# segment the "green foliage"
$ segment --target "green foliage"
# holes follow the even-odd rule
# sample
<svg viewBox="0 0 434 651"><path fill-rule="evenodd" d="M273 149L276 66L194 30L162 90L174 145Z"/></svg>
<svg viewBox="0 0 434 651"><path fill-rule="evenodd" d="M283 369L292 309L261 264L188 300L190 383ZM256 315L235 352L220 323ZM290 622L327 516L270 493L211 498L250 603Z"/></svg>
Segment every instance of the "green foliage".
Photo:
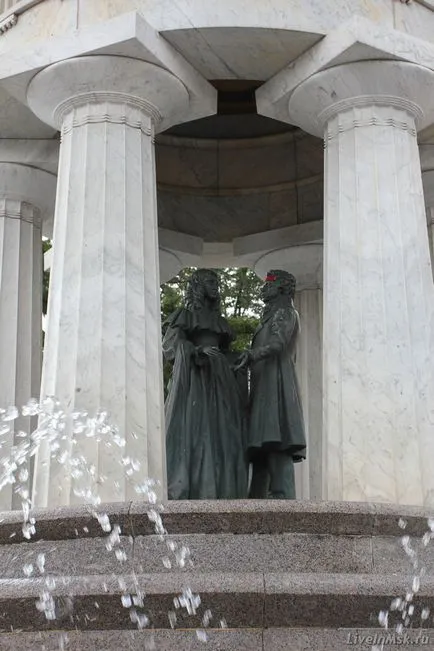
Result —
<svg viewBox="0 0 434 651"><path fill-rule="evenodd" d="M42 300L43 304L42 308L44 316L47 312L48 298L48 293L50 276L50 272L48 270L43 272L43 293ZM50 250L52 246L52 242L49 240L43 240L42 243L43 250L43 254Z"/></svg>
<svg viewBox="0 0 434 651"><path fill-rule="evenodd" d="M222 313L228 320L236 338L232 345L232 350L240 352L249 346L254 332L257 328L262 307L260 299L260 289L262 282L253 271L247 268L226 268L217 271L219 278ZM188 280L194 268L187 268L169 282L161 286L160 294L161 298L161 316L164 330L164 323L168 317L174 310L183 305L185 291ZM171 362L164 361L163 367L165 396L172 369Z"/></svg>
<svg viewBox="0 0 434 651"><path fill-rule="evenodd" d="M260 299L260 289L262 282L251 269L244 268L229 268L216 270L219 276L222 313L228 320L236 338L232 345L232 350L241 351L248 347L254 332L258 324L262 307ZM183 270L174 278L160 287L161 317L164 332L164 324L170 314L183 305L186 286L193 269L189 268ZM50 273L45 270L43 278L43 314L47 314L47 308ZM171 374L172 365L165 361L163 367L165 394ZM43 240L43 254L50 249L52 245L51 241Z"/></svg>

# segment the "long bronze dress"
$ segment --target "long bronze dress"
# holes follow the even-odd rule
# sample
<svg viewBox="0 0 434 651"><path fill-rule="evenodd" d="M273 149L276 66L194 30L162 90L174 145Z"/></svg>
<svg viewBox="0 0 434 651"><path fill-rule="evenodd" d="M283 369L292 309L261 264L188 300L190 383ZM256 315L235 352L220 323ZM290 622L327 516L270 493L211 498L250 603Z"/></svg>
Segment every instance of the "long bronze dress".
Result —
<svg viewBox="0 0 434 651"><path fill-rule="evenodd" d="M168 488L169 499L226 499L245 498L247 494L247 467L245 456L244 426L240 390L229 362L229 346L233 336L227 321L217 313L208 309L194 310L180 308L174 312L167 322L168 326L163 342L163 351L166 358L174 361L173 375L166 404L166 437ZM215 346L219 352L214 356L207 356L201 350L207 346Z"/></svg>

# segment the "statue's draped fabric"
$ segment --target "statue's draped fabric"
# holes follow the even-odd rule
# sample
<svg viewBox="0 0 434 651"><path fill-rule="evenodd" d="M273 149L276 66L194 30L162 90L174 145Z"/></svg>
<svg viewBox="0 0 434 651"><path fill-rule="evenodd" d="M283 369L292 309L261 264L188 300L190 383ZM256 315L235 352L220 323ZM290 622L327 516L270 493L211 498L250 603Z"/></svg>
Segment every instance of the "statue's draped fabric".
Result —
<svg viewBox="0 0 434 651"><path fill-rule="evenodd" d="M205 308L198 310L180 308L169 318L163 344L163 351L166 359L174 360L173 374L166 403L166 431L168 490L169 499L230 499L247 497L247 468L245 460L245 444L240 390L229 362L229 344L234 337L226 320L216 312ZM208 356L202 352L204 346L213 346L219 349L215 356Z"/></svg>
<svg viewBox="0 0 434 651"><path fill-rule="evenodd" d="M298 316L295 308L288 306L269 311L264 315L252 341L250 385L250 417L248 435L248 445L249 455L252 459L256 452L263 449L286 452L293 457L293 461L300 461L306 457L306 442L302 409L293 360L296 339L299 326Z"/></svg>

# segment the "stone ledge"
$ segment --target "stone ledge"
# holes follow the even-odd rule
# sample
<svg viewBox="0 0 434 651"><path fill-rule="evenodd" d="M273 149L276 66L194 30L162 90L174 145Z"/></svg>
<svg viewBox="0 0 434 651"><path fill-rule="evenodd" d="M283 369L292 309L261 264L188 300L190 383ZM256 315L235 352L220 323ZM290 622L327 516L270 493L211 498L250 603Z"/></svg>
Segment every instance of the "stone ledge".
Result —
<svg viewBox="0 0 434 651"><path fill-rule="evenodd" d="M421 536L428 530L427 519L433 515L428 508L413 506L347 502L265 500L205 501L169 502L164 505L163 520L169 534L216 534L221 533L254 534L307 533L311 534L381 536L401 536L404 532L397 524L401 517L406 520L405 535ZM31 513L36 520L36 535L32 540L66 540L72 538L102 537L106 535L92 515L88 506L52 509L37 509ZM124 535L140 536L153 535L154 529L147 516L150 507L143 502L102 504L97 511L108 514L112 523L120 525ZM0 517L0 544L10 544L26 542L21 532L22 518L20 511L2 513Z"/></svg>
<svg viewBox="0 0 434 651"><path fill-rule="evenodd" d="M362 575L269 573L264 575L259 573L232 574L228 573L200 573L190 572L186 575L174 572L172 574L124 576L127 592L135 592L137 584L145 594L145 611L153 628L170 629L167 612L174 610L173 599L187 586L200 595L202 602L197 616L189 616L178 610L177 629L201 629L201 616L205 610L210 609L216 622L224 618L230 629L246 628L257 629L274 627L281 628L360 628L378 625L378 612L388 608L392 599L405 593L411 584L412 576ZM135 628L129 617L129 611L122 606L118 578L111 576L67 577L60 581L53 592L58 606L58 618L53 622L46 621L45 616L36 610L35 602L44 586L42 579L0 580L0 632L5 633L11 630L38 631L61 628L67 630L114 630ZM414 621L419 623L421 608L429 608L434 613L434 576L423 580L420 592L413 600L415 608ZM432 626L432 617L427 624ZM72 604L68 605L72 593Z"/></svg>
<svg viewBox="0 0 434 651"><path fill-rule="evenodd" d="M403 645L393 630L385 631L377 628L352 630L346 629L291 629L272 628L261 630L242 629L236 630L207 630L208 639L206 645L198 639L195 631L165 631L161 630L127 631L68 631L68 651L106 651L110 650L135 651L145 651L153 649L161 651L323 651L347 651L352 648L362 651L372 651L372 638L380 642L384 635L390 639L396 638L397 644L387 644L386 649L402 649ZM59 651L59 639L63 632L24 633L15 632L8 634L0 634L0 647L2 651L34 651L44 646L45 651ZM418 648L434 651L434 636L431 630L415 629L408 634Z"/></svg>
<svg viewBox="0 0 434 651"><path fill-rule="evenodd" d="M107 651L111 649L118 651L150 651L154 649L160 651L263 651L263 630L227 630L207 630L208 639L206 645L197 636L195 631L164 631L160 630L148 631L87 631L83 633L79 631L68 631L68 643L65 651ZM60 633L50 632L42 633L22 633L0 634L0 650L5 651L34 651L44 646L45 651L59 651L59 643ZM294 647L284 646L285 651ZM275 647L268 647L266 651L270 651Z"/></svg>

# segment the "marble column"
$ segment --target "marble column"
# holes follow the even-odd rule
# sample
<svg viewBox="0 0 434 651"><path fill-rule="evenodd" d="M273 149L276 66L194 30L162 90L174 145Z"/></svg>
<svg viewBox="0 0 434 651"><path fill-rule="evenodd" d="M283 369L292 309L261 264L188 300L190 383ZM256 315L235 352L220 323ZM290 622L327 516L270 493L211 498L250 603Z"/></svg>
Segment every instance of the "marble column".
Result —
<svg viewBox="0 0 434 651"><path fill-rule="evenodd" d="M183 265L181 261L176 254L160 247L159 252L159 264L160 280L160 284L163 284L169 281L173 278L180 272L183 267Z"/></svg>
<svg viewBox="0 0 434 651"><path fill-rule="evenodd" d="M16 405L19 409L28 402L30 398L39 396L42 352L42 248L41 222L54 208L56 181L54 176L46 172L23 165L8 163L0 163L0 409ZM2 434L0 456L2 460L10 455L12 446L24 441L16 436L18 430L29 434L35 423L25 416L8 423L10 430ZM0 511L21 507L21 498L15 494L11 486L0 491ZM26 484L26 479L20 484Z"/></svg>
<svg viewBox="0 0 434 651"><path fill-rule="evenodd" d="M427 209L427 222L429 241L430 245L431 257L431 261L433 277L434 279L434 206L428 206Z"/></svg>
<svg viewBox="0 0 434 651"><path fill-rule="evenodd" d="M124 501L137 496L121 462L126 456L140 464L140 480L151 478L160 481L161 495L165 494L165 447L164 443L159 271L154 132L161 119L189 108L189 96L185 86L168 71L146 62L123 57L93 56L69 60L53 65L36 75L28 89L28 104L41 119L62 130L54 230L54 243L41 395L55 395L68 412L85 410L92 414L101 410L110 412L110 422L116 426L127 442L124 448L109 447L91 438L79 445L89 465L94 463L101 501ZM47 448L42 446L36 460L34 503L39 506L66 505L84 501L75 495L70 476L65 476L62 465L51 457Z"/></svg>
<svg viewBox="0 0 434 651"><path fill-rule="evenodd" d="M421 158L422 177L426 212L428 232L430 246L433 277L434 277L434 144L427 144L419 146L420 160Z"/></svg>
<svg viewBox="0 0 434 651"><path fill-rule="evenodd" d="M322 324L323 299L322 294L322 265L323 247L319 243L310 245L287 247L263 255L254 266L255 271L262 279L270 269L281 269L291 273L297 278L297 290L294 302L300 316L300 331L298 339L295 365L299 385L306 431L307 447L307 459L302 463L296 464L295 472L296 478L296 499L322 499Z"/></svg>
<svg viewBox="0 0 434 651"><path fill-rule="evenodd" d="M325 154L323 395L324 499L434 505L434 485L433 356L434 294L416 129L432 121L434 105L434 73L413 63L385 62L360 62L332 68L314 75L299 85L289 100L289 119L308 132L324 136Z"/></svg>

